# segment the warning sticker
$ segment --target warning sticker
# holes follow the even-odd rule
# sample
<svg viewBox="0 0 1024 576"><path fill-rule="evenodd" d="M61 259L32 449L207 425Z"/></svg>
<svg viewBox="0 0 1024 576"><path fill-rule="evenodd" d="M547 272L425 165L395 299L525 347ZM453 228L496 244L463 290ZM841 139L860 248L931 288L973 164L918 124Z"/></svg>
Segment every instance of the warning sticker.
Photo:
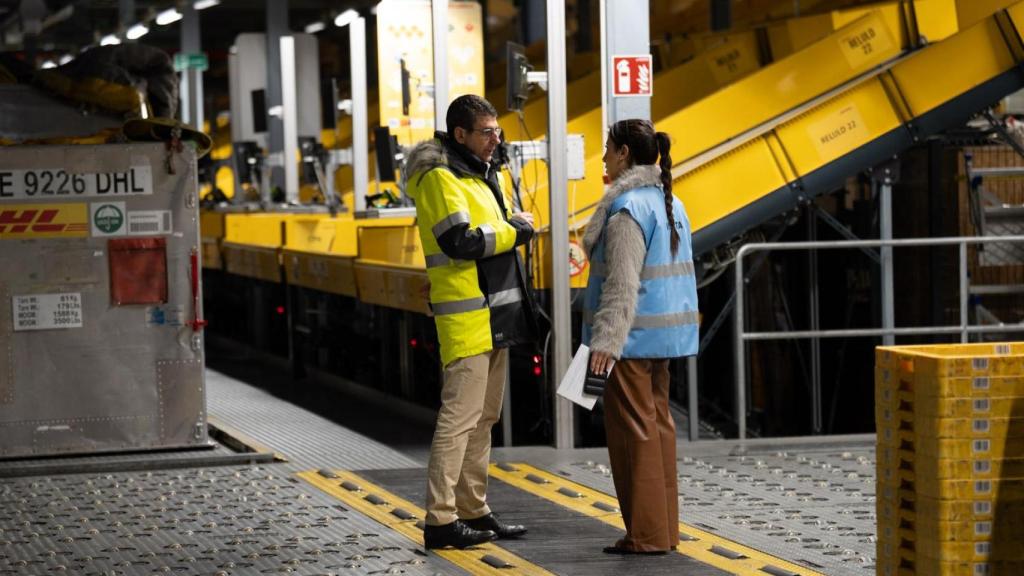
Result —
<svg viewBox="0 0 1024 576"><path fill-rule="evenodd" d="M587 257L582 247L574 241L569 241L569 253L570 277L575 277L582 273L587 264Z"/></svg>
<svg viewBox="0 0 1024 576"><path fill-rule="evenodd" d="M55 238L82 238L88 236L88 220L86 204L53 204L39 205L13 204L0 206L0 239Z"/></svg>
<svg viewBox="0 0 1024 576"><path fill-rule="evenodd" d="M126 211L125 202L111 202L107 203L96 203L90 205L90 219L92 224L91 231L93 237L112 236L120 236L125 234Z"/></svg>
<svg viewBox="0 0 1024 576"><path fill-rule="evenodd" d="M12 312L14 331L24 331L75 328L83 327L81 293L63 293L56 294L15 295L12 299Z"/></svg>

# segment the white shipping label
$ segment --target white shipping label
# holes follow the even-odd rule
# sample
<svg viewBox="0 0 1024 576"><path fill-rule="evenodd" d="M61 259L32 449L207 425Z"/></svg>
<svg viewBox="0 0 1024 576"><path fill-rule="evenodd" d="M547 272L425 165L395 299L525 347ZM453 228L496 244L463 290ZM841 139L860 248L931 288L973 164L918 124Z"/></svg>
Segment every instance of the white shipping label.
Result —
<svg viewBox="0 0 1024 576"><path fill-rule="evenodd" d="M61 294L42 294L13 296L12 303L14 326L14 331L46 330L50 329L79 328L83 327L81 293L63 293Z"/></svg>
<svg viewBox="0 0 1024 576"><path fill-rule="evenodd" d="M172 215L171 211L165 210L154 210L152 211L132 211L128 213L128 222L127 231L129 235L140 235L169 234L173 232L172 223Z"/></svg>
<svg viewBox="0 0 1024 576"><path fill-rule="evenodd" d="M123 172L70 174L59 168L19 170L0 169L0 201L13 201L78 198L88 197L111 198L153 194L153 183L151 166L145 165L136 165Z"/></svg>

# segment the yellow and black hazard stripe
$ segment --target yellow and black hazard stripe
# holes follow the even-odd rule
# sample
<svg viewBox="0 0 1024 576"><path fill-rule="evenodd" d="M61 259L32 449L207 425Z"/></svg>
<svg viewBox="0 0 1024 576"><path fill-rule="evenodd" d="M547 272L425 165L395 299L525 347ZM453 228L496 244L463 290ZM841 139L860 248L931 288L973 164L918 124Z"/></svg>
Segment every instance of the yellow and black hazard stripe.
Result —
<svg viewBox="0 0 1024 576"><path fill-rule="evenodd" d="M343 502L350 508L363 514L406 537L418 545L423 546L424 511L410 502L382 488L351 472L343 471L319 470L298 473L298 477ZM487 543L462 550L433 550L440 556L472 574L486 576L502 576L512 573L528 576L548 576L552 573L492 543Z"/></svg>
<svg viewBox="0 0 1024 576"><path fill-rule="evenodd" d="M625 530L617 499L612 496L529 465L517 463L513 464L491 464L490 475L520 489L580 513ZM824 576L819 572L767 554L684 523L679 523L680 541L676 552L733 574L745 576Z"/></svg>

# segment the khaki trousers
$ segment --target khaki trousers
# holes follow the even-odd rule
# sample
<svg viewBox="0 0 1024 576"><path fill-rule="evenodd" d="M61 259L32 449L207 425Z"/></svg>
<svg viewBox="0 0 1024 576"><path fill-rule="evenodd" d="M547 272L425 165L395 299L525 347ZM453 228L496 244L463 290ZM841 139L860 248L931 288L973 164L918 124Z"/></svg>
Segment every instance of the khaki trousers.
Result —
<svg viewBox="0 0 1024 576"><path fill-rule="evenodd" d="M679 530L675 424L669 411L669 381L668 360L622 359L617 361L608 380L604 396L604 412L607 441L615 488L626 529L626 537L617 546L639 551L666 551L679 543Z"/></svg>
<svg viewBox="0 0 1024 576"><path fill-rule="evenodd" d="M440 409L430 452L426 506L426 525L444 525L459 519L474 519L490 513L486 500L492 427L500 417L506 377L508 357L508 349L499 349L469 357L454 360L445 368Z"/></svg>

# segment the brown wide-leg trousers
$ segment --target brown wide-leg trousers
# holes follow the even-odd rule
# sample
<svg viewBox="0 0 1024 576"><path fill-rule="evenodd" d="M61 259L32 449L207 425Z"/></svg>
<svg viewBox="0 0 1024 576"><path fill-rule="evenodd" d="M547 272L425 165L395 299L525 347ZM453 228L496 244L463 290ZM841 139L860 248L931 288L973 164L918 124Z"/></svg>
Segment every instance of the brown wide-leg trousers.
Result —
<svg viewBox="0 0 1024 576"><path fill-rule="evenodd" d="M668 360L622 359L615 363L604 393L604 412L607 441L614 483L627 534L616 546L639 551L667 551L679 543L675 425L669 411L669 381Z"/></svg>

